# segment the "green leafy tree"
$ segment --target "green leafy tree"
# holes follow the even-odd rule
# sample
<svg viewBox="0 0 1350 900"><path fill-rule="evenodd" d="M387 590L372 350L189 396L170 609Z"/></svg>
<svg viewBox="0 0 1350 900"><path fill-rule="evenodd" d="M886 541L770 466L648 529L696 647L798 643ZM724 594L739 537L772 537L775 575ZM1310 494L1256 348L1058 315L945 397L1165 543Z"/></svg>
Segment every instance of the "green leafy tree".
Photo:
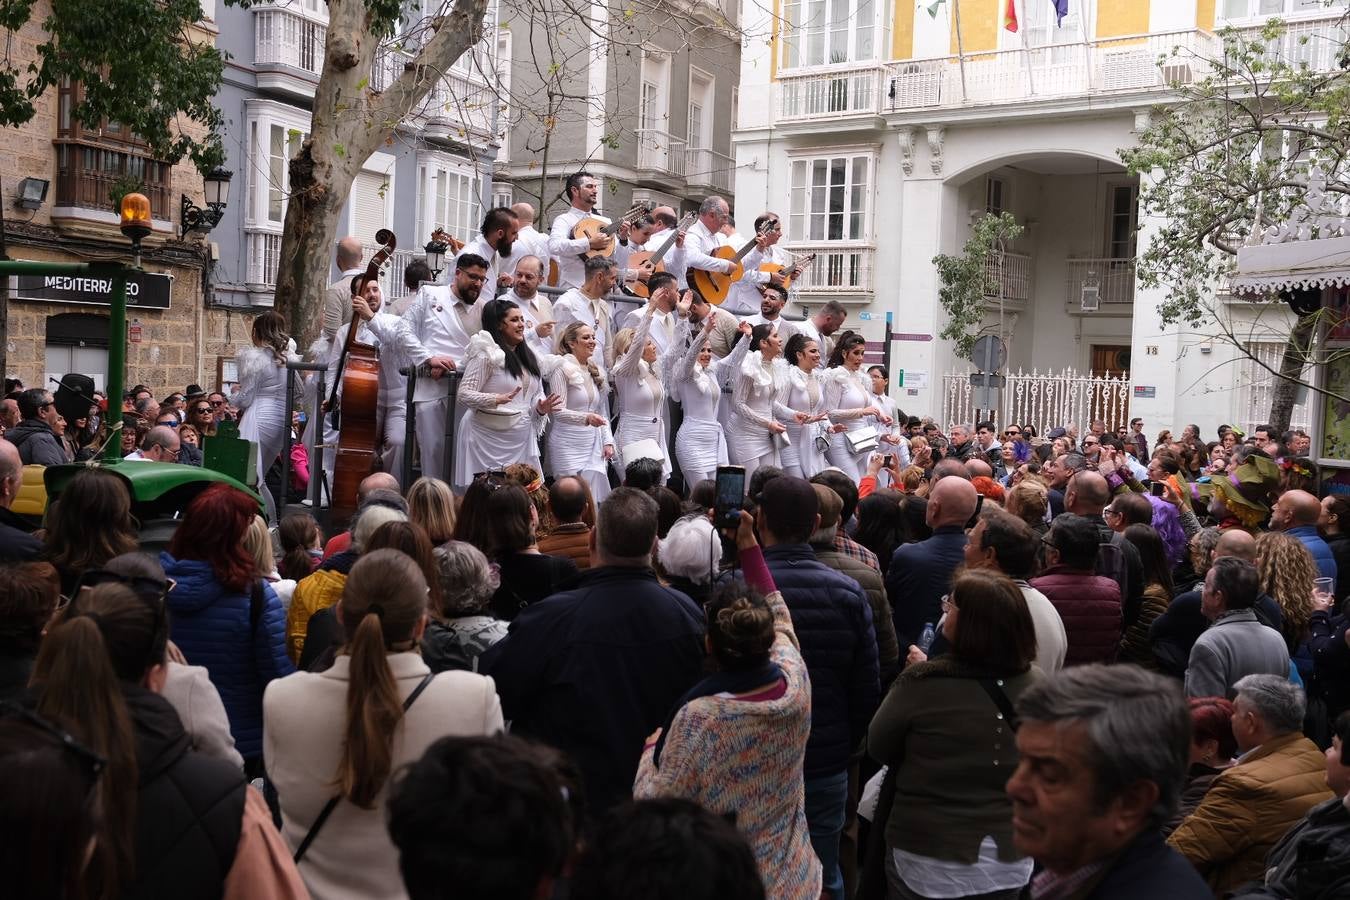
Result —
<svg viewBox="0 0 1350 900"><path fill-rule="evenodd" d="M1271 20L1258 32L1221 31L1223 53L1211 59L1174 50L1168 62L1185 61L1184 70L1204 75L1191 83L1173 85L1175 101L1152 111L1150 125L1139 134L1137 145L1119 152L1130 172L1141 177L1140 210L1164 223L1138 258L1138 279L1142 286L1166 290L1159 312L1164 325L1216 326L1241 353L1253 358L1241 334L1215 300L1215 292L1236 269L1236 254L1242 246L1259 242L1262 234L1300 218L1322 190L1334 196L1350 195L1350 117L1350 78L1341 28L1332 27L1319 34L1294 36L1280 20ZM1286 333L1286 348L1279 369L1269 368L1276 381L1269 421L1281 430L1287 428L1304 367L1329 362L1329 354L1315 346L1322 310L1304 307ZM1317 237L1315 226L1307 236Z"/></svg>
<svg viewBox="0 0 1350 900"><path fill-rule="evenodd" d="M974 223L961 254L955 256L940 254L932 258L940 280L939 300L949 318L938 336L955 343L957 355L970 360L976 338L994 329L994 325L984 326L991 300L996 304L1001 296L1003 267L1008 245L1023 233L1023 227L1017 224L1013 216L1006 211L998 214L986 214Z"/></svg>

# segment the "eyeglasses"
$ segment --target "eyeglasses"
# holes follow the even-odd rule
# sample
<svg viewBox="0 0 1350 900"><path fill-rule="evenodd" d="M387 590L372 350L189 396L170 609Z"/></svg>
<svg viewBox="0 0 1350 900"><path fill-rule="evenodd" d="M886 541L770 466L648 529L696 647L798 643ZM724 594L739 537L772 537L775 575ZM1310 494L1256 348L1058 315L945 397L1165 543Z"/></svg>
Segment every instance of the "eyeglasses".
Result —
<svg viewBox="0 0 1350 900"><path fill-rule="evenodd" d="M225 405L226 401L222 400L218 401L208 401L212 407L219 407Z"/></svg>
<svg viewBox="0 0 1350 900"><path fill-rule="evenodd" d="M193 413L198 414L208 414L212 411L210 405L205 407L198 407L193 409Z"/></svg>
<svg viewBox="0 0 1350 900"><path fill-rule="evenodd" d="M1020 429L1008 429L1004 434L1011 435L1016 435L1020 436L1022 433Z"/></svg>
<svg viewBox="0 0 1350 900"><path fill-rule="evenodd" d="M1103 509L1103 515L1117 516L1121 515L1120 511L1109 506Z"/></svg>
<svg viewBox="0 0 1350 900"><path fill-rule="evenodd" d="M1084 447L1098 446L1100 441L1092 440L1085 440L1082 445Z"/></svg>
<svg viewBox="0 0 1350 900"><path fill-rule="evenodd" d="M176 588L176 580L167 577L162 580L147 576L125 575L101 569L93 569L83 573L77 581L71 596L77 595L81 589L95 587L102 584L113 583L123 584L139 593L154 597L161 602Z"/></svg>
<svg viewBox="0 0 1350 900"><path fill-rule="evenodd" d="M49 721L17 703L11 701L0 704L0 718L17 718L56 740L64 750L72 754L86 770L89 777L87 793L91 792L99 777L106 767L107 759L95 752L72 736Z"/></svg>

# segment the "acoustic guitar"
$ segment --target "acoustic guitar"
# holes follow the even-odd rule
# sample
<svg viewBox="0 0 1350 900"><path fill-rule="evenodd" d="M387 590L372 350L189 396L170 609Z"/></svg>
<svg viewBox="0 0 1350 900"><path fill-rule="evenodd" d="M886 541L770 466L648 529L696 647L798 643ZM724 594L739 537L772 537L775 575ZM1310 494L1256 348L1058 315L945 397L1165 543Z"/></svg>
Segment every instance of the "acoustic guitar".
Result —
<svg viewBox="0 0 1350 900"><path fill-rule="evenodd" d="M624 216L608 224L597 218L586 217L575 224L571 232L571 239L590 239L597 235L603 235L610 239L605 247L598 249L589 249L580 254L582 259L598 256L608 257L612 255L616 245L615 236L624 224L628 224L648 214L649 210L645 205L635 204Z"/></svg>
<svg viewBox="0 0 1350 900"><path fill-rule="evenodd" d="M730 287L744 275L744 269L740 261L755 248L759 235L772 233L779 230L778 222L772 220L765 223L752 239L738 250L728 246L720 247L708 254L716 258L730 261L734 263L732 271L726 274L695 268L689 269L688 281L712 304L721 305L727 298Z"/></svg>
<svg viewBox="0 0 1350 900"><path fill-rule="evenodd" d="M452 258L458 255L465 245L464 241L459 240L439 226L433 230L431 237L431 241L445 245L448 249L448 253Z"/></svg>
<svg viewBox="0 0 1350 900"><path fill-rule="evenodd" d="M757 268L763 272L782 275L783 280L783 289L787 290L804 269L814 261L816 254L812 253L787 266L775 263L768 263L762 264Z"/></svg>
<svg viewBox="0 0 1350 900"><path fill-rule="evenodd" d="M654 251L642 251L629 256L629 268L637 270L647 263L652 264L652 274L666 271L663 261L666 254L674 247L677 237L697 220L697 213L688 213L676 226L666 240ZM628 291L637 297L648 298L649 292L645 282L635 281L631 284L626 286Z"/></svg>

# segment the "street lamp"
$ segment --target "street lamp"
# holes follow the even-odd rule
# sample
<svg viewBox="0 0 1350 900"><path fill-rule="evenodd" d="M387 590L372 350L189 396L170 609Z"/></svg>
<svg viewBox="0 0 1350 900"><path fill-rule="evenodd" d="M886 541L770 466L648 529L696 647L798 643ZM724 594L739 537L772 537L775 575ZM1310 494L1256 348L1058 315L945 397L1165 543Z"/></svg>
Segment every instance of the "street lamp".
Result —
<svg viewBox="0 0 1350 900"><path fill-rule="evenodd" d="M424 247L426 263L431 272L433 281L437 280L444 265L444 258L449 248L447 243L433 239Z"/></svg>
<svg viewBox="0 0 1350 900"><path fill-rule="evenodd" d="M208 232L217 225L222 217L228 200L229 185L233 172L217 166L204 177L204 188L205 208L196 207L187 195L182 195L180 206L180 237L185 238L190 231Z"/></svg>

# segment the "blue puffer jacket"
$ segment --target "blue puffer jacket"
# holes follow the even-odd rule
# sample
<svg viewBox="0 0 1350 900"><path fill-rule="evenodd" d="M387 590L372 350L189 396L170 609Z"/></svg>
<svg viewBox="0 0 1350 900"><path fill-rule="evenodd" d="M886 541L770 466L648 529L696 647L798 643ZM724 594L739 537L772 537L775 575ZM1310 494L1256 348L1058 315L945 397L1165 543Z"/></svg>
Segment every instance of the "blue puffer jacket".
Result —
<svg viewBox="0 0 1350 900"><path fill-rule="evenodd" d="M805 779L834 775L846 769L853 751L860 746L880 698L878 651L870 604L856 581L819 562L809 544L786 544L764 548L764 556L775 583L787 604L810 678L812 721L804 762Z"/></svg>
<svg viewBox="0 0 1350 900"><path fill-rule="evenodd" d="M262 705L263 691L271 680L296 671L285 651L285 611L271 587L263 584L264 606L254 634L250 634L250 594L229 591L217 582L209 563L193 560L177 560L165 551L160 557L166 575L178 583L168 597L172 638L191 664L205 666L224 704L236 746L246 761L262 757L263 714Z"/></svg>

